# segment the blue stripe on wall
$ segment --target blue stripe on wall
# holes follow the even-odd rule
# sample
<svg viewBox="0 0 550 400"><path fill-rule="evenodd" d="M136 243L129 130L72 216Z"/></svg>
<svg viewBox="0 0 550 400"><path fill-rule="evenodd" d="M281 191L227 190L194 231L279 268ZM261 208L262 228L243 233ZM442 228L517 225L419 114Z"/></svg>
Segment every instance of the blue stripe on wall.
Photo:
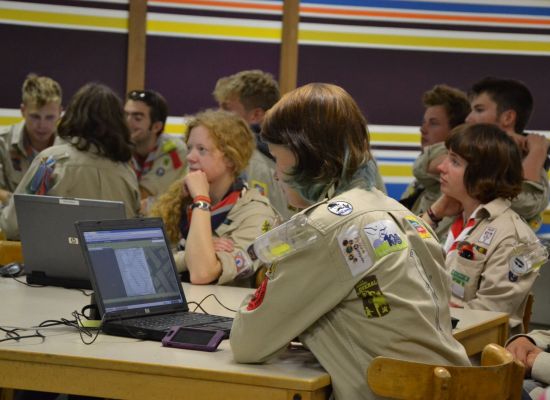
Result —
<svg viewBox="0 0 550 400"><path fill-rule="evenodd" d="M324 0L316 0L314 1L302 1L303 4L318 4L338 6L378 7L392 9L404 9L430 11L465 12L483 14L509 14L539 16L550 16L550 7L524 6L493 5L487 4L473 4L433 2L425 2L390 0L342 0L338 1Z"/></svg>

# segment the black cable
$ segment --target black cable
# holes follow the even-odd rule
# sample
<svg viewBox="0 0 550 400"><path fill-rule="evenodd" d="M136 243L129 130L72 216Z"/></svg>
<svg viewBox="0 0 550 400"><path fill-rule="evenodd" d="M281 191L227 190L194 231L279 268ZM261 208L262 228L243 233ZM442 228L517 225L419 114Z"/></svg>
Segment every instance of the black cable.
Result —
<svg viewBox="0 0 550 400"><path fill-rule="evenodd" d="M13 276L12 278L17 282L29 287L33 287L38 288L46 287L46 285L32 284L30 284L26 282L19 279L16 278L18 277Z"/></svg>
<svg viewBox="0 0 550 400"><path fill-rule="evenodd" d="M225 309L232 312L237 312L237 310L233 309L230 308L224 305L217 297L214 293L211 293L206 296L201 300L197 303L197 307L195 309L199 308L206 314L208 314L201 306L204 301L210 297L213 297L218 303L221 306Z"/></svg>

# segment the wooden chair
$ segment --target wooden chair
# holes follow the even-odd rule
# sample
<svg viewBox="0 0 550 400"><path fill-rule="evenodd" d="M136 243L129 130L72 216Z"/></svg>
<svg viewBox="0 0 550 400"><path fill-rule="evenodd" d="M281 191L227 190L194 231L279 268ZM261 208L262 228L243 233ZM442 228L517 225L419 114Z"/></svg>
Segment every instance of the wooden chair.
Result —
<svg viewBox="0 0 550 400"><path fill-rule="evenodd" d="M512 354L502 347L496 344L487 344L482 353L481 366L464 367L444 366L412 362L383 357L376 357L370 365L367 371L367 381L371 389L375 394L393 399L422 400L467 400L512 400L521 399L521 395L524 372L524 367L520 362L514 361Z"/></svg>
<svg viewBox="0 0 550 400"><path fill-rule="evenodd" d="M0 240L0 266L12 262L23 262L23 259L21 242L17 241Z"/></svg>
<svg viewBox="0 0 550 400"><path fill-rule="evenodd" d="M530 321L532 315L534 300L534 295L533 293L529 293L526 304L524 309L523 318L523 332L528 334Z"/></svg>

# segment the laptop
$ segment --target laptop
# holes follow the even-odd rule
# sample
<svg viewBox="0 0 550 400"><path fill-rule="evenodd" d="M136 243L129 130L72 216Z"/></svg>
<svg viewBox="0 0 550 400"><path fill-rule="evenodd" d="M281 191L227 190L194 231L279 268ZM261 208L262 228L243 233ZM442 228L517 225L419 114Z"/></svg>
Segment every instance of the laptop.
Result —
<svg viewBox="0 0 550 400"><path fill-rule="evenodd" d="M118 219L126 217L124 203L119 201L110 201L21 194L14 194L15 207L19 230L27 282L33 284L59 286L71 288L91 289L88 268L84 260L80 249L74 224L77 220Z"/></svg>
<svg viewBox="0 0 550 400"><path fill-rule="evenodd" d="M228 338L233 319L228 317L191 312L188 306L161 218L137 218L129 220L84 221L75 223L84 257L90 270L90 276L99 313L102 319L102 329L105 333L113 335L160 341L172 326L181 326L224 331Z"/></svg>

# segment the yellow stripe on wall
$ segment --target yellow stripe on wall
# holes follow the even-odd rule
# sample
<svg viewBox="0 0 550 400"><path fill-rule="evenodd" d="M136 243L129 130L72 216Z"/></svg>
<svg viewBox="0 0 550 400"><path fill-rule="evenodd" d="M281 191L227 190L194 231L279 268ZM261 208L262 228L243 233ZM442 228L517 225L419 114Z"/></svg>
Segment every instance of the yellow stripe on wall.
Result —
<svg viewBox="0 0 550 400"><path fill-rule="evenodd" d="M550 54L550 40L541 42L522 40L486 39L434 37L427 37L408 35L390 35L367 33L335 32L314 30L310 30L302 28L299 32L299 41L340 44L340 45L353 44L388 46L399 48L415 48L419 47L426 48L444 49L447 50L452 49L489 51L491 50L510 53L535 53Z"/></svg>
<svg viewBox="0 0 550 400"><path fill-rule="evenodd" d="M79 26L116 29L123 31L127 31L128 27L128 23L127 18L100 16L95 16L72 14L64 14L48 12L18 10L0 9L0 20L16 21L23 23L33 22L44 25L53 24L58 24Z"/></svg>
<svg viewBox="0 0 550 400"><path fill-rule="evenodd" d="M408 143L406 144L412 143L416 145L420 145L420 133L416 134L407 134L395 132L374 132L370 131L370 137L371 141L395 142L398 143Z"/></svg>
<svg viewBox="0 0 550 400"><path fill-rule="evenodd" d="M229 38L244 37L252 39L259 39L277 41L281 40L281 28L255 27L220 25L204 24L184 22L166 21L161 21L149 20L147 23L147 32L150 34L168 34L172 33L193 35L211 37L222 37Z"/></svg>
<svg viewBox="0 0 550 400"><path fill-rule="evenodd" d="M385 176L412 177L412 165L396 165L382 164L378 164L380 175Z"/></svg>

